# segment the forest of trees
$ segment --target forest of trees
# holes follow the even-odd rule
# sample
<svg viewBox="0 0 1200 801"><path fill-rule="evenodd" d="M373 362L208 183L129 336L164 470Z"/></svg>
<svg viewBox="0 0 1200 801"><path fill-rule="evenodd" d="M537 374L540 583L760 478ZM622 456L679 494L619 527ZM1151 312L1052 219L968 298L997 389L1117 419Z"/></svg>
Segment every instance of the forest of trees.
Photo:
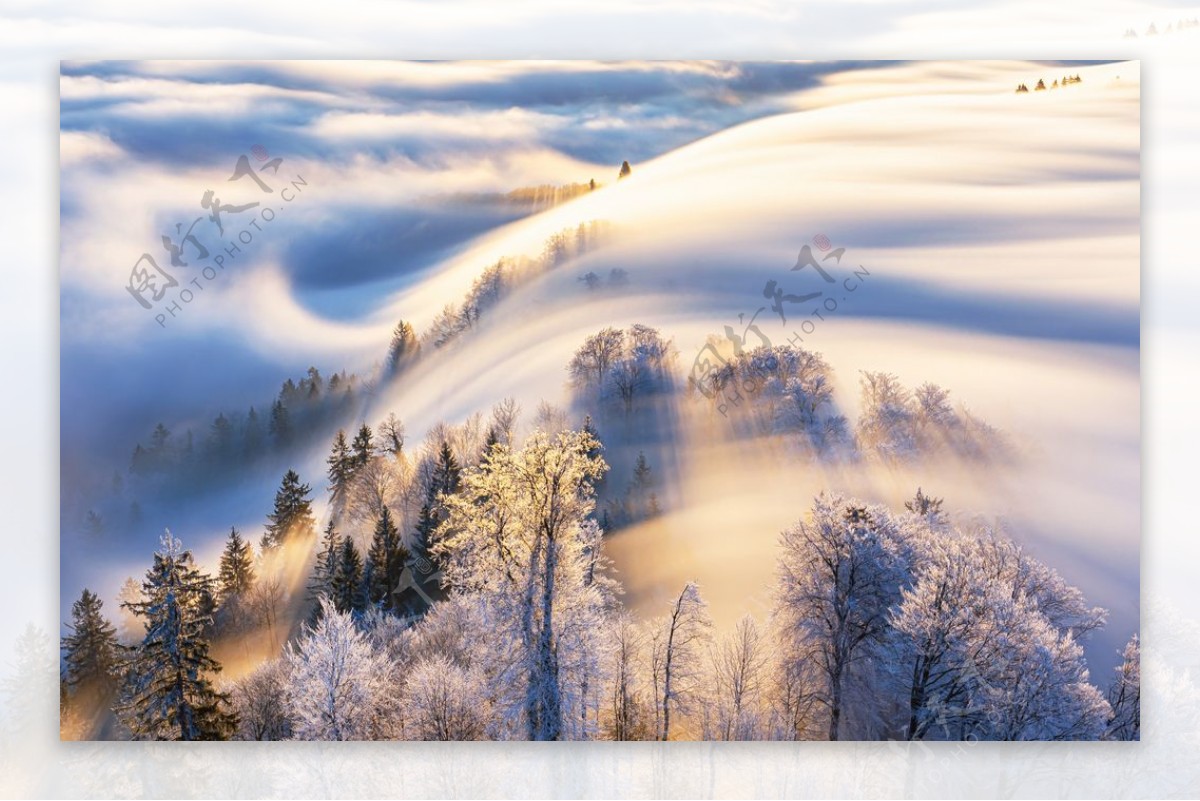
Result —
<svg viewBox="0 0 1200 801"><path fill-rule="evenodd" d="M115 624L89 588L75 601L62 647L63 735L125 739L718 740L1127 740L1140 738L1140 642L1134 635L1114 676L1092 679L1081 646L1107 615L998 528L952 519L941 500L920 490L899 510L832 493L821 494L779 535L769 612L718 632L696 581L673 587L656 616L635 616L622 601L622 587L606 556L606 534L667 511L673 417L665 411L696 390L680 381L675 344L653 327L604 328L584 341L565 367L573 398L568 411L543 402L527 422L512 398L454 424L438 423L414 444L396 414L332 433L324 478L316 488L292 467L284 470L257 542L231 527L214 576L168 530L144 575L121 587ZM840 413L829 366L819 354L786 345L730 352L710 378L718 392L740 398L729 428L736 436L773 436L794 444L801 458L911 462L940 453L974 461L1011 457L1007 439L929 383L910 390L891 374L862 372L858 420ZM202 447L189 435L181 444L162 423L135 452L131 478L142 481L203 454L212 464L238 461L268 446L284 459L346 417L358 380L342 373L325 380L314 367L299 383L287 381L268 412L216 417ZM482 272L461 304L448 306L422 335L403 321L396 326L379 380L400 380L409 365L464 337L511 287L594 245L605 229L595 224L553 236L537 259L503 260ZM239 663L227 676L218 655Z"/></svg>
<svg viewBox="0 0 1200 801"><path fill-rule="evenodd" d="M330 455L330 496L341 500L318 540L305 486L292 471L283 477L258 555L236 530L230 532L215 579L168 533L128 608L142 623L140 642L124 643L87 590L72 609L71 634L64 639L64 697L77 708L114 711L118 736L149 739L1013 739L1136 739L1140 733L1139 643L1134 637L1106 691L1091 682L1080 645L1106 618L1053 570L1027 554L1000 530L955 524L938 499L920 491L899 511L833 494L821 495L780 538L771 612L763 621L747 615L729 632L715 633L700 586L686 582L654 618L636 621L623 607L595 512L595 488L607 469L598 440L587 430L534 430L519 443L512 436L515 408L501 403L487 425L441 430L408 465L406 451L382 449L366 426L349 446L340 434ZM306 618L275 655L235 680L224 681L211 647L243 624L270 567L269 553L298 541L315 553ZM419 552L437 565L439 594L414 611L394 594ZM367 472L378 459L395 471L388 480Z"/></svg>

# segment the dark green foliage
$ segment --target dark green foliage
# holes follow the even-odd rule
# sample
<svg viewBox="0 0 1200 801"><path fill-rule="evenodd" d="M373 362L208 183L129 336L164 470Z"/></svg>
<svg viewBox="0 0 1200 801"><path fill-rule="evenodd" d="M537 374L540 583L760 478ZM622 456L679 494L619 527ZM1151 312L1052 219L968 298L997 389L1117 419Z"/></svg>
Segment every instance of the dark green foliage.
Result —
<svg viewBox="0 0 1200 801"><path fill-rule="evenodd" d="M389 509L384 507L376 525L371 546L368 552L367 573L368 578L367 587L368 601L390 611L393 607L392 591L398 586L401 573L409 555L401 542L398 528L395 524Z"/></svg>
<svg viewBox="0 0 1200 801"><path fill-rule="evenodd" d="M94 692L101 696L109 696L113 690L115 676L120 659L120 647L117 642L115 628L102 614L102 600L88 589L84 589L79 600L72 604L72 621L68 626L72 633L61 639L64 653L65 685L76 691Z"/></svg>
<svg viewBox="0 0 1200 801"><path fill-rule="evenodd" d="M167 532L142 585L143 600L124 605L146 621L146 635L130 661L125 690L116 711L135 739L180 740L227 740L234 734L236 719L227 710L228 697L215 691L208 676L220 670L219 664L210 657L206 631L211 624L212 579L195 567L191 554Z"/></svg>
<svg viewBox="0 0 1200 801"><path fill-rule="evenodd" d="M276 494L273 511L268 518L269 522L262 543L264 549L276 547L295 537L308 537L315 534L315 520L312 515L309 485L301 483L297 472L289 469L284 476L280 488Z"/></svg>
<svg viewBox="0 0 1200 801"><path fill-rule="evenodd" d="M282 400L276 400L272 406L270 422L270 432L277 446L284 447L291 444L292 438L289 409Z"/></svg>
<svg viewBox="0 0 1200 801"><path fill-rule="evenodd" d="M354 471L364 466L369 462L374 452L373 433L369 426L364 423L360 428L351 445L351 456Z"/></svg>
<svg viewBox="0 0 1200 801"><path fill-rule="evenodd" d="M334 572L331 584L331 599L339 612L361 612L365 607L362 591L363 575L363 564L362 559L352 540L347 537L342 540L337 566Z"/></svg>
<svg viewBox="0 0 1200 801"><path fill-rule="evenodd" d="M344 499L347 487L354 471L354 463L344 430L339 429L331 449L330 455L327 459L329 484L329 490L334 504L339 507Z"/></svg>
<svg viewBox="0 0 1200 801"><path fill-rule="evenodd" d="M218 577L219 594L223 604L233 597L243 597L253 588L255 577L251 544L243 539L236 528L232 528L220 559Z"/></svg>

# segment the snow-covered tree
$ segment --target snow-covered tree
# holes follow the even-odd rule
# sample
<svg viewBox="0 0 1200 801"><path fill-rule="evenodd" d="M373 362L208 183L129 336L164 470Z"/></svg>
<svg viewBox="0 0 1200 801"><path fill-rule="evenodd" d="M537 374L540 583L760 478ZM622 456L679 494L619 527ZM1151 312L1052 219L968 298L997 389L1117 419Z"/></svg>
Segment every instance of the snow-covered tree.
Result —
<svg viewBox="0 0 1200 801"><path fill-rule="evenodd" d="M738 621L733 631L714 645L711 651L711 681L703 708L704 740L753 740L763 738L765 732L762 705L769 659L768 645L753 617L747 614Z"/></svg>
<svg viewBox="0 0 1200 801"><path fill-rule="evenodd" d="M1086 606L1081 594L1044 565L1022 553L1012 542L992 532L961 532L944 529L929 529L917 540L912 584L901 591L902 599L890 615L897 637L892 657L903 698L907 699L907 720L900 728L907 739L977 737L983 739L1094 739L1103 728L1108 708L1099 691L1090 684L1078 639L1103 623L1104 611Z"/></svg>
<svg viewBox="0 0 1200 801"><path fill-rule="evenodd" d="M167 530L142 587L143 600L130 604L131 609L146 620L146 634L129 665L127 685L116 711L136 739L182 740L228 739L233 733L235 721L227 709L227 697L215 691L209 677L221 669L211 656L205 632L212 622L208 601L212 594L212 580L195 566L191 554Z"/></svg>
<svg viewBox="0 0 1200 801"><path fill-rule="evenodd" d="M608 630L612 639L608 719L606 736L615 741L648 740L654 737L646 690L640 669L644 659L645 637L643 630L627 612L621 612Z"/></svg>
<svg viewBox="0 0 1200 801"><path fill-rule="evenodd" d="M319 601L320 597L333 598L333 584L341 559L341 539L331 518L328 522L321 539L318 549L312 575L307 588L308 594L307 599L315 605L313 623L320 608Z"/></svg>
<svg viewBox="0 0 1200 801"><path fill-rule="evenodd" d="M708 615L707 606L696 584L690 581L672 602L666 615L650 624L649 650L650 672L655 698L655 735L658 740L670 740L672 731L672 714L677 718L690 713L700 691L703 672L704 645L711 640L711 620Z"/></svg>
<svg viewBox="0 0 1200 801"><path fill-rule="evenodd" d="M915 429L916 412L912 394L903 386L895 375L879 372L863 372L860 379L861 397L861 410L857 431L860 449L871 451L888 460L905 460L917 455L919 446Z"/></svg>
<svg viewBox="0 0 1200 801"><path fill-rule="evenodd" d="M1117 676L1109 690L1108 698L1112 711L1105 734L1105 739L1120 740L1140 740L1140 665L1141 657L1139 636L1135 633L1123 649L1122 655L1123 659L1122 663L1116 670Z"/></svg>
<svg viewBox="0 0 1200 801"><path fill-rule="evenodd" d="M366 463L356 468L346 496L345 510L349 521L370 530L375 525L386 508L395 520L403 514L415 477L406 457L371 456Z"/></svg>
<svg viewBox="0 0 1200 801"><path fill-rule="evenodd" d="M898 598L903 573L897 529L884 508L868 509L841 496L821 494L816 500L808 518L783 532L775 597L775 615L797 646L795 657L815 689L816 698L828 710L828 738L836 741L842 734L842 720L847 707L847 694L856 666L869 661L883 641L888 625L888 609Z"/></svg>
<svg viewBox="0 0 1200 801"><path fill-rule="evenodd" d="M585 525L593 508L593 483L605 469L603 461L587 456L596 443L582 432L564 432L552 438L537 430L519 451L498 443L487 461L463 473L460 493L444 497L448 517L436 533L434 551L444 562L445 582L454 592L476 594L498 613L499 634L513 643L515 675L523 685L520 697L510 698L503 714L519 720L530 740L554 740L571 736L569 710L579 708L574 697L586 683L578 673L599 670L587 656L602 621L606 595L604 583L590 579L599 543L596 527Z"/></svg>
<svg viewBox="0 0 1200 801"><path fill-rule="evenodd" d="M587 338L574 355L568 366L568 371L572 380L577 386L600 388L604 386L610 368L622 355L624 348L624 333L618 329L609 327Z"/></svg>
<svg viewBox="0 0 1200 801"><path fill-rule="evenodd" d="M349 484L354 472L354 464L344 430L339 429L332 444L330 454L326 460L328 467L327 474L329 481L328 489L330 493L331 504L336 512L340 512L344 506Z"/></svg>
<svg viewBox="0 0 1200 801"><path fill-rule="evenodd" d="M394 736L397 711L387 701L390 689L395 680L390 662L375 650L369 640L356 626L352 617L336 609L326 601L322 601L324 607L319 621L293 645L289 645L285 655L289 668L286 695L295 740L368 740L387 739Z"/></svg>
<svg viewBox="0 0 1200 801"><path fill-rule="evenodd" d="M478 668L462 666L441 653L415 663L407 673L404 697L405 735L407 739L441 741L465 741L486 739L490 708L484 674Z"/></svg>
<svg viewBox="0 0 1200 801"><path fill-rule="evenodd" d="M259 665L251 672L233 683L228 689L231 705L238 722L235 739L255 741L275 741L291 739L292 735L291 722L289 718L286 693L289 675L289 665L284 659L272 659Z"/></svg>
<svg viewBox="0 0 1200 801"><path fill-rule="evenodd" d="M141 585L134 577L130 576L122 583L117 595L119 622L119 638L122 645L129 646L140 642L145 633L144 621L132 610L131 605L143 599Z"/></svg>

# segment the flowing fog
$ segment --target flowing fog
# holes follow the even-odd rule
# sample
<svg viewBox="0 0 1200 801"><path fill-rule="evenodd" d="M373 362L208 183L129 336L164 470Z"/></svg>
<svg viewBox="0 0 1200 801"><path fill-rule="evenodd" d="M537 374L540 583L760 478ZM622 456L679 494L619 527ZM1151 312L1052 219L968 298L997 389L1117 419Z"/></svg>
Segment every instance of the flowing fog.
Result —
<svg viewBox="0 0 1200 801"><path fill-rule="evenodd" d="M653 417L600 425L615 483L627 482L636 451L645 450L661 483L664 514L616 532L606 541L629 606L650 615L688 579L699 581L719 627L768 609L778 532L801 517L822 489L838 489L897 507L919 487L942 498L957 519L1003 520L1011 535L1110 612L1109 624L1086 645L1094 680L1106 682L1121 646L1139 626L1140 461L1139 330L1139 67L1135 62L1086 66L1020 62L867 65L571 64L350 65L63 65L62 92L62 595L65 606L88 585L113 609L120 582L143 571L165 525L211 568L230 525L257 542L283 469L294 466L324 507L325 457L334 431L399 415L414 447L437 422L457 423L509 396L520 402L526 428L544 399L582 416L567 387L566 365L585 337L607 326L651 325L673 340L680 388L709 337L756 322L763 338L820 352L834 371L837 406L853 422L859 405L859 371L892 372L909 388L930 381L1007 437L1013 458L991 462L927 460L898 468L871 460L825 464L800 458L777 439L738 434L739 411L681 391ZM324 420L287 459L253 463L163 494L128 477L130 454L161 420L179 442L190 427L200 448L216 414L255 406L264 421L281 383L315 364L326 377L342 370L373 380L400 318L423 334L446 303L459 303L479 273L502 258L537 257L551 236L602 220L603 242L512 288L469 332L418 362L395 383L378 381L336 419ZM237 157L259 143L284 160L277 176L306 181L293 204L165 327L129 297L126 272L142 251L152 249L177 223L201 213L194 201L208 188L222 189ZM521 187L583 185L593 178L599 187L564 202L504 199ZM786 325L763 292L770 280L786 295L825 292L819 299L781 305ZM838 280L827 284L813 267L792 268L805 245ZM126 524L122 511L135 493L142 518ZM88 511L106 509L104 526L88 528ZM1070 73L1083 81L1032 92ZM626 271L627 282L608 286L613 269ZM617 167L627 158L633 174L617 181ZM837 309L811 316L829 298Z"/></svg>

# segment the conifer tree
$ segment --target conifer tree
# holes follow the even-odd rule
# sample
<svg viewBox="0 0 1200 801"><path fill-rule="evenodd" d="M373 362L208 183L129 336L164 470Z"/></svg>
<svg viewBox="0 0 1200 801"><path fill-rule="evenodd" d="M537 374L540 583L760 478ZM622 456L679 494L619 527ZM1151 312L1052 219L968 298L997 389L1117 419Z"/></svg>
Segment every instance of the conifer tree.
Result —
<svg viewBox="0 0 1200 801"><path fill-rule="evenodd" d="M212 579L194 565L192 554L167 532L142 585L144 600L125 604L136 614L145 619L147 631L131 662L123 699L115 710L136 739L179 740L226 740L234 733L236 721L227 710L228 698L214 689L208 676L220 670L219 664L210 656L205 631L212 621L205 608L212 593Z"/></svg>
<svg viewBox="0 0 1200 801"><path fill-rule="evenodd" d="M374 452L373 433L369 426L364 423L360 428L351 445L353 469L355 472L369 462Z"/></svg>
<svg viewBox="0 0 1200 801"><path fill-rule="evenodd" d="M397 586L404 565L409 555L400 540L399 531L394 522L390 510L384 507L376 525L371 546L368 553L367 581L367 592L370 603L381 606L386 611L394 608L392 593Z"/></svg>
<svg viewBox="0 0 1200 801"><path fill-rule="evenodd" d="M362 559L351 538L347 537L342 540L337 566L332 578L331 587L332 601L339 612L361 612L364 607L362 595L363 567Z"/></svg>
<svg viewBox="0 0 1200 801"><path fill-rule="evenodd" d="M103 604L99 597L85 587L80 598L72 606L72 622L69 626L71 633L62 639L65 668L65 685L78 693L95 693L98 698L109 697L114 687L115 673L119 664L120 647L117 642L115 628L101 613Z"/></svg>
<svg viewBox="0 0 1200 801"><path fill-rule="evenodd" d="M274 438L276 446L285 447L291 443L291 429L289 412L287 407L282 400L277 399L272 406L270 421L270 433Z"/></svg>
<svg viewBox="0 0 1200 801"><path fill-rule="evenodd" d="M219 615L222 626L236 626L255 583L254 559L251 544L242 538L236 527L232 527L220 559L217 583L217 589L220 601Z"/></svg>
<svg viewBox="0 0 1200 801"><path fill-rule="evenodd" d="M387 364L389 371L394 374L407 362L416 357L419 351L419 344L415 333L410 324L405 321L400 321L395 328L389 348Z"/></svg>
<svg viewBox="0 0 1200 801"><path fill-rule="evenodd" d="M312 577L308 586L308 599L317 604L313 615L319 615L321 597L332 598L333 592L333 582L340 563L342 543L331 518L325 529L317 555Z"/></svg>
<svg viewBox="0 0 1200 801"><path fill-rule="evenodd" d="M330 481L329 488L331 499L336 509L340 509L344 502L347 488L354 471L354 463L344 430L339 429L333 443L330 454L326 461L328 466L327 475Z"/></svg>
<svg viewBox="0 0 1200 801"><path fill-rule="evenodd" d="M242 596L252 588L255 580L252 549L250 543L242 538L236 527L232 527L225 548L220 558L218 578L219 594L223 600L233 596Z"/></svg>
<svg viewBox="0 0 1200 801"><path fill-rule="evenodd" d="M294 470L289 469L284 475L280 488L276 493L273 512L268 517L269 522L262 543L264 549L276 547L294 537L305 537L314 534L315 521L312 515L309 485L301 483L299 476Z"/></svg>
<svg viewBox="0 0 1200 801"><path fill-rule="evenodd" d="M444 493L448 495L459 491L461 480L461 468L455 458L448 442L443 441L434 471L430 489L430 499L436 501L437 494Z"/></svg>

